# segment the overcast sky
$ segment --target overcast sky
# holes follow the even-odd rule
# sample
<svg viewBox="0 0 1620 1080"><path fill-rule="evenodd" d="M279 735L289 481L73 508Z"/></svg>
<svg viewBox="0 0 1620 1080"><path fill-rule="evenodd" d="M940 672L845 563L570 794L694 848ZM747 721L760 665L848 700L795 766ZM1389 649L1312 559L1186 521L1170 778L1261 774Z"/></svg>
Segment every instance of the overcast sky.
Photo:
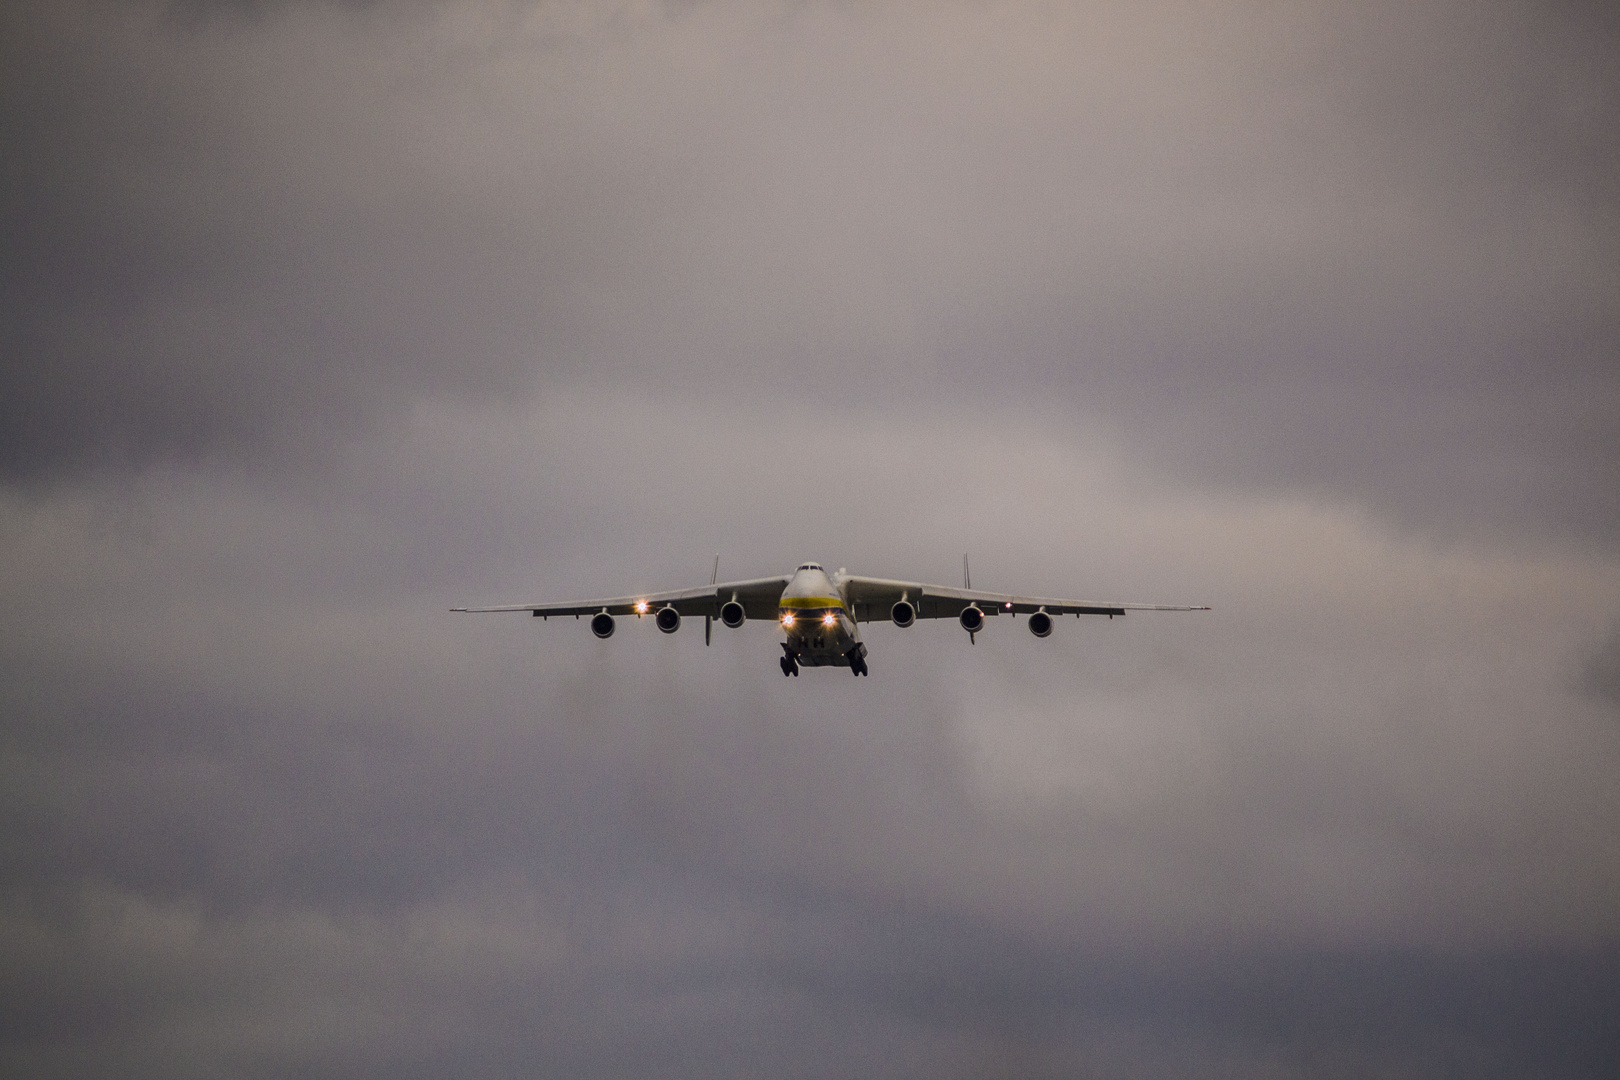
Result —
<svg viewBox="0 0 1620 1080"><path fill-rule="evenodd" d="M11 1L0 14L0 1070L11 1076L242 1077L1606 1077L1620 1071L1620 143L1620 16L1603 3L412 3ZM806 558L868 574L954 584L967 551L980 587L1092 599L1213 604L1213 612L1062 621L1047 641L995 623L972 646L955 624L868 627L869 680L832 668L784 681L771 626L664 635L634 622L601 643L581 623L449 614L451 605L573 599L703 582L782 573Z"/></svg>

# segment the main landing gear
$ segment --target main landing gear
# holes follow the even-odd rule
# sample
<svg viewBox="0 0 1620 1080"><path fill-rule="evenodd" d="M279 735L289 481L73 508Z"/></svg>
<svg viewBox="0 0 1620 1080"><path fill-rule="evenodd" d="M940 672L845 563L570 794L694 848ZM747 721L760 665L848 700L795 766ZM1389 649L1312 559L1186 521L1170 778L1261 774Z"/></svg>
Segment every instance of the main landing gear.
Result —
<svg viewBox="0 0 1620 1080"><path fill-rule="evenodd" d="M846 654L853 675L857 677L869 676L864 645L858 644ZM781 643L785 654L778 660L784 676L799 676L799 665L797 655L787 643Z"/></svg>
<svg viewBox="0 0 1620 1080"><path fill-rule="evenodd" d="M866 651L863 644L857 643L847 654L853 675L857 677L869 676L869 671L865 659Z"/></svg>

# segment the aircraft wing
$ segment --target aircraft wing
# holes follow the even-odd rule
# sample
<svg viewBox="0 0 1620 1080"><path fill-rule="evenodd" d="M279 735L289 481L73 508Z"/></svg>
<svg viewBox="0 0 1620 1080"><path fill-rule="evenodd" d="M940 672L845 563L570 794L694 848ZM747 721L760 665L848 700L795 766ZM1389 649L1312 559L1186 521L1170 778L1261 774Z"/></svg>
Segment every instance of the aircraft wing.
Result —
<svg viewBox="0 0 1620 1080"><path fill-rule="evenodd" d="M842 580L845 597L858 621L880 621L889 619L893 604L904 598L915 606L917 618L956 618L968 604L977 604L986 615L1027 614L1043 609L1051 615L1072 614L1123 615L1130 610L1188 611L1209 609L1205 606L1160 605L1034 597L884 579L848 576Z"/></svg>
<svg viewBox="0 0 1620 1080"><path fill-rule="evenodd" d="M454 608L461 612L529 612L536 616L589 616L605 611L614 616L649 614L668 604L683 616L718 616L720 605L734 598L743 603L748 619L775 620L779 599L790 578L784 576L708 585L682 590L643 593L629 596L555 604L546 603Z"/></svg>

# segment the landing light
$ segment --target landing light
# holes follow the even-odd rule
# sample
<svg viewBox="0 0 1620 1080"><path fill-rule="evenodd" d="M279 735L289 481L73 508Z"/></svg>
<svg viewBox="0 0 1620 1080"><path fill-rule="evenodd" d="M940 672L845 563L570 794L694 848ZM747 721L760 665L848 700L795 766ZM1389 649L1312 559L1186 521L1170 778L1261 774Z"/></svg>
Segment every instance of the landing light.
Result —
<svg viewBox="0 0 1620 1080"><path fill-rule="evenodd" d="M836 622L836 616L830 612L823 616L822 621L823 625L829 627L834 626Z"/></svg>
<svg viewBox="0 0 1620 1080"><path fill-rule="evenodd" d="M635 610L637 614L645 614L648 610L649 606L646 601L637 601L634 606Z"/></svg>
<svg viewBox="0 0 1620 1080"><path fill-rule="evenodd" d="M795 622L795 616L790 612L782 615L782 624L787 627L793 626Z"/></svg>

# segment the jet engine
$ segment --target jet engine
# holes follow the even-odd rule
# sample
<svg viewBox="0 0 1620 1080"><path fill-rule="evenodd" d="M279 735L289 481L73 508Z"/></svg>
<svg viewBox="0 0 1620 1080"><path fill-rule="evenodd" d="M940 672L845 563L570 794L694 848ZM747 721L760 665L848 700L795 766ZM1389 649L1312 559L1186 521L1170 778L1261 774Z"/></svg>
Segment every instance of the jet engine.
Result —
<svg viewBox="0 0 1620 1080"><path fill-rule="evenodd" d="M594 615L589 625L594 635L601 639L611 638L615 630L615 619L605 611Z"/></svg>
<svg viewBox="0 0 1620 1080"><path fill-rule="evenodd" d="M959 613L959 620L961 627L972 635L983 629L986 616L982 610L974 604L970 604Z"/></svg>
<svg viewBox="0 0 1620 1080"><path fill-rule="evenodd" d="M655 616L655 623L658 629L666 634L675 632L679 628L681 617L678 611L672 606L666 605L658 610Z"/></svg>
<svg viewBox="0 0 1620 1080"><path fill-rule="evenodd" d="M917 614L915 606L907 600L902 599L894 604L891 609L891 619L895 625L904 628L912 626L916 619Z"/></svg>
<svg viewBox="0 0 1620 1080"><path fill-rule="evenodd" d="M746 617L744 605L737 600L733 599L722 605L719 614L720 619L724 625L730 628L736 628L742 626Z"/></svg>
<svg viewBox="0 0 1620 1080"><path fill-rule="evenodd" d="M1052 615L1043 610L1039 610L1029 615L1028 626L1031 633L1038 638L1046 638L1052 633L1053 625Z"/></svg>

